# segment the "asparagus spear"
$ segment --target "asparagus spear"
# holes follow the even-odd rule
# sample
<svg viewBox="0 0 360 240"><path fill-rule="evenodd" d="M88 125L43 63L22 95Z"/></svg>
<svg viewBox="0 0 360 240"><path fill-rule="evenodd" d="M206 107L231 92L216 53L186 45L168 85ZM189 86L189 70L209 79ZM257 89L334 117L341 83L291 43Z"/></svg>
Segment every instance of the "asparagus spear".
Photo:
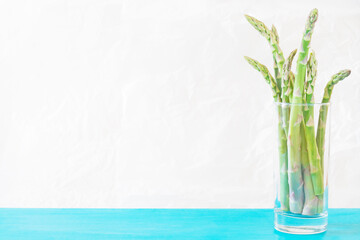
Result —
<svg viewBox="0 0 360 240"><path fill-rule="evenodd" d="M288 96L289 94L289 101L292 102L293 92L295 78L295 74L292 72L291 71L289 77L290 83L290 87L289 92Z"/></svg>
<svg viewBox="0 0 360 240"><path fill-rule="evenodd" d="M345 69L332 76L330 81L327 84L324 90L324 93L322 101L324 103L326 103L330 102L331 97L333 89L336 84L341 81L347 77L351 74L351 71L347 69Z"/></svg>
<svg viewBox="0 0 360 240"><path fill-rule="evenodd" d="M276 28L273 24L271 30L274 35L274 39L279 45L279 36Z"/></svg>
<svg viewBox="0 0 360 240"><path fill-rule="evenodd" d="M320 107L318 123L316 138L316 142L318 147L320 158L320 162L321 170L324 176L324 159L325 143L326 123L327 121L328 105L324 105ZM344 79L350 75L351 71L349 70L343 70L332 76L330 81L327 84L324 90L324 94L323 96L322 103L329 103L330 101L333 89L336 84ZM319 196L318 213L322 213L324 204L323 198L323 194Z"/></svg>
<svg viewBox="0 0 360 240"><path fill-rule="evenodd" d="M304 107L304 112L303 112L305 124L305 134L306 140L311 173L314 189L315 195L321 195L324 190L324 184L322 170L321 172L320 157L316 142L315 130L314 121L314 108L311 104L315 103L314 102L313 94L317 71L317 63L314 52L312 52L307 63L307 77L305 93L305 100L308 105Z"/></svg>
<svg viewBox="0 0 360 240"><path fill-rule="evenodd" d="M304 186L305 200L302 215L313 215L317 213L318 209L318 204L319 200L315 193L311 172L311 165L310 161L311 153L307 149L314 149L309 143L314 144L314 141L305 137L311 135L315 136L315 132L313 124L304 124L309 122L309 119L313 119L314 109L312 105L314 101L313 95L315 82L317 73L317 62L315 58L315 54L312 52L307 63L307 81L305 82L304 97L304 101L310 105L305 105L303 113L304 115L304 120L301 127L302 139L301 147L302 157L302 170L304 181ZM319 164L319 160L315 163ZM312 140L315 140L314 136Z"/></svg>
<svg viewBox="0 0 360 240"><path fill-rule="evenodd" d="M307 146L305 134L305 125L304 121L302 121L301 128L301 157L302 171L304 182L304 193L305 197L304 206L302 212L303 215L314 215L317 213L318 207L318 202L319 200L317 196L315 195L311 176L310 167L308 156Z"/></svg>
<svg viewBox="0 0 360 240"><path fill-rule="evenodd" d="M287 103L291 102L290 101L291 86L290 79L291 68L292 62L297 50L295 48L290 54L285 63L283 67L282 82L281 84L282 88L281 94L282 102ZM282 120L283 126L286 136L288 135L289 118L290 110L289 106L283 106L282 113Z"/></svg>
<svg viewBox="0 0 360 240"><path fill-rule="evenodd" d="M274 48L272 48L273 54L273 59L274 61L273 65L275 77L278 87L280 88L281 84L280 86L282 75L281 77L281 72L279 71L278 62L276 55L274 55ZM273 35L274 41L275 42L278 44L279 44L279 36L277 31L274 25L272 25L271 31ZM271 39L270 40L271 42Z"/></svg>
<svg viewBox="0 0 360 240"><path fill-rule="evenodd" d="M288 57L283 67L282 82L282 96L283 102L290 102L290 98L289 100L291 89L291 79L290 81L291 75L291 68L293 59L297 51L297 49L296 49L292 51Z"/></svg>
<svg viewBox="0 0 360 240"><path fill-rule="evenodd" d="M277 102L281 102L280 92L279 88L278 88L275 80L270 73L266 66L253 59L249 57L245 56L245 60L258 71L262 74L266 81L271 87L273 93L273 97L276 103Z"/></svg>
<svg viewBox="0 0 360 240"><path fill-rule="evenodd" d="M287 141L285 133L281 123L281 109L279 106L278 113L278 117L279 121L278 125L279 145L279 161L280 167L279 165L280 171L280 197L279 195L281 205L281 209L285 211L289 211L289 189L287 171ZM245 57L246 61L258 71L261 72L266 81L271 87L273 93L273 97L276 102L281 102L280 92L274 79L271 75L266 67L255 60L246 56Z"/></svg>
<svg viewBox="0 0 360 240"><path fill-rule="evenodd" d="M249 23L265 37L269 43L272 49L273 58L274 62L274 69L276 80L277 87L281 90L281 77L283 65L285 60L283 54L283 53L279 46L278 42L279 40L277 32L275 28L276 27L272 27L273 31L269 30L264 23L260 21L255 18L248 15L245 15L245 16Z"/></svg>
<svg viewBox="0 0 360 240"><path fill-rule="evenodd" d="M309 103L314 103L313 95L314 91L315 82L317 75L317 61L315 57L315 53L312 51L310 54L309 59L307 63L307 80L305 86L306 102Z"/></svg>
<svg viewBox="0 0 360 240"><path fill-rule="evenodd" d="M325 105L320 108L319 115L317 132L316 137L316 141L319 151L321 162L321 167L323 164L324 153L325 134L326 124L327 118L328 106ZM330 101L333 89L336 84L344 79L350 75L351 71L349 70L343 70L335 74L331 77L331 79L327 84L324 90L324 94L323 96L322 103L329 103ZM323 166L322 168L322 172L323 170Z"/></svg>
<svg viewBox="0 0 360 240"><path fill-rule="evenodd" d="M313 9L310 14L307 21L301 45L297 62L297 72L295 77L293 97L292 96L292 101L295 105L291 109L289 125L288 150L289 163L288 166L290 197L290 211L296 213L302 213L304 201L304 191L303 184L304 184L301 171L301 134L300 130L301 122L303 121L302 106L297 104L303 103L304 87L305 77L307 58L311 37L315 23L317 19L318 15L317 9Z"/></svg>

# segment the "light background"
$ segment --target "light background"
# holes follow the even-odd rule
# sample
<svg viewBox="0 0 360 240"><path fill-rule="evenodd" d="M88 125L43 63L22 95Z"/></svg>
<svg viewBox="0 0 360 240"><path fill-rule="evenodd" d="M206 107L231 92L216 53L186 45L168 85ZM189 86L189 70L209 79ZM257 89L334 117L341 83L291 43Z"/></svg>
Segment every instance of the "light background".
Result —
<svg viewBox="0 0 360 240"><path fill-rule="evenodd" d="M252 56L272 67L271 52L265 40L244 20L243 13L256 16L270 26L276 24L280 37L280 42L286 56L299 45L307 15L313 7L318 7L320 16L313 37L313 45L319 62L316 94L319 100L324 86L332 74L344 68L352 68L352 75L334 89L333 101L330 185L330 207L360 207L360 1L298 1L294 3L287 1L184 0L178 1L44 0L40 1L0 1L0 207L178 207L239 207L243 208L272 207L273 154L271 109L271 92L259 73L255 72L243 59L243 55Z"/></svg>

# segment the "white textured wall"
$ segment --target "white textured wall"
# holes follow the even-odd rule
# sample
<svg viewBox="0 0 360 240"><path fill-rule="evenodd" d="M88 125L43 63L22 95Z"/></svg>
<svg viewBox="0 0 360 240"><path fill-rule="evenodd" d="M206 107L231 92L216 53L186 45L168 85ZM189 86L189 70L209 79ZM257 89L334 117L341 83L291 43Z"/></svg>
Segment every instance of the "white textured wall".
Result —
<svg viewBox="0 0 360 240"><path fill-rule="evenodd" d="M335 88L333 99L330 193L330 206L335 207L360 207L360 71L360 1L297 1L298 4L282 1L196 0L182 1L50 0L36 1L1 1L0 9L0 207L272 207L272 150L271 93L261 76L247 65L242 55L249 55L271 66L271 54L266 42L244 19L243 14L248 13L278 27L282 49L286 55L299 46L305 20L311 8L318 7L320 15L313 38L313 44L319 62L317 91L318 101L326 81L339 69L352 68L352 76Z"/></svg>

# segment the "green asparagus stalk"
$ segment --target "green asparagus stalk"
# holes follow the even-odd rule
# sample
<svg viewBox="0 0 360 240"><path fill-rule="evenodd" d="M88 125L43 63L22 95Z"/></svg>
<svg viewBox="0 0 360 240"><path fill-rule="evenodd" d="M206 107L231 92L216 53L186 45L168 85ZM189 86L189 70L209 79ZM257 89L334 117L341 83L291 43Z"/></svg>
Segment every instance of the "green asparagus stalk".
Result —
<svg viewBox="0 0 360 240"><path fill-rule="evenodd" d="M317 132L316 139L317 145L318 147L321 160L321 166L323 166L323 162L325 147L325 134L327 117L328 107L329 106L325 105L320 108L319 115ZM323 96L322 103L329 103L330 101L333 89L336 84L344 79L350 75L351 71L349 70L343 70L335 74L331 77L331 79L327 84L324 90L324 94Z"/></svg>
<svg viewBox="0 0 360 240"><path fill-rule="evenodd" d="M317 61L315 57L315 53L313 52L311 52L307 64L307 80L305 86L306 102L309 103L314 103L314 98L313 100L314 94L313 96L314 90L315 82L317 75Z"/></svg>
<svg viewBox="0 0 360 240"><path fill-rule="evenodd" d="M279 144L279 151L280 185L280 197L279 195L281 205L281 209L285 211L289 211L289 189L287 171L288 167L287 166L287 139L283 128L281 122L281 109L279 106L278 112L278 116L279 122L278 126ZM276 102L281 102L280 92L274 79L269 72L269 71L265 66L261 64L257 61L251 58L245 56L246 61L258 71L261 72L266 81L271 87L273 93L273 97Z"/></svg>
<svg viewBox="0 0 360 240"><path fill-rule="evenodd" d="M317 214L319 200L318 196L316 196L313 183L311 171L310 157L312 157L308 149L314 149L312 145L310 148L308 142L312 142L314 145L314 141L315 131L313 125L304 123L309 123L309 119L313 119L314 109L313 102L314 104L314 99L313 95L315 83L317 72L317 63L314 52L312 52L307 63L307 80L305 83L305 88L304 101L310 105L305 105L303 112L304 116L304 120L301 127L302 135L302 144L301 148L302 154L302 170L304 181L304 186L305 200L302 215L313 215ZM313 136L313 139L309 139L309 136ZM317 160L316 164L319 164L319 160Z"/></svg>
<svg viewBox="0 0 360 240"><path fill-rule="evenodd" d="M292 62L297 50L295 48L290 54L285 63L283 67L282 82L281 84L282 88L281 95L283 96L281 97L283 103L289 103L290 101L291 86L290 79L291 68ZM282 112L282 122L283 126L286 136L288 135L289 121L290 108L287 106L283 105Z"/></svg>
<svg viewBox="0 0 360 240"><path fill-rule="evenodd" d="M288 163L287 142L287 138L283 126L282 128L281 114L282 116L281 108L282 107L278 106L278 131L279 143L278 147L279 155L279 164L280 180L279 198L281 205L281 209L284 211L288 211L290 210L289 205L289 193L288 172Z"/></svg>
<svg viewBox="0 0 360 240"><path fill-rule="evenodd" d="M271 30L274 35L274 39L279 45L279 36L276 28L273 24Z"/></svg>
<svg viewBox="0 0 360 240"><path fill-rule="evenodd" d="M280 49L279 44L279 39L277 31L275 27L273 25L272 30L268 29L264 23L260 21L255 18L248 15L245 15L246 18L251 25L264 36L269 43L272 49L272 53L274 62L274 69L277 87L278 87L281 92L281 77L283 66L283 65L285 61L282 50Z"/></svg>
<svg viewBox="0 0 360 240"><path fill-rule="evenodd" d="M314 53L311 53L309 59L307 63L307 77L305 93L305 100L308 105L304 107L303 116L304 114L305 128L305 134L307 146L310 167L311 173L314 189L315 195L321 195L324 190L324 184L322 170L321 172L320 157L316 142L315 128L314 123L314 108L312 104L314 103L314 99L313 94L317 71L317 62Z"/></svg>
<svg viewBox="0 0 360 240"><path fill-rule="evenodd" d="M282 65L283 65L283 57L280 47L276 47L274 46L279 46L279 36L277 30L273 24L271 29L272 35L269 36L273 38L274 39L270 39L270 44L272 47L272 51L274 63L274 72L277 85L280 89L281 91L281 80L282 78L281 73L282 75L281 69L278 68ZM280 51L280 53L277 53L277 51Z"/></svg>
<svg viewBox="0 0 360 240"><path fill-rule="evenodd" d="M282 93L281 91L283 102L290 102L291 84L291 70L292 62L297 51L297 49L296 49L292 51L286 61L283 68L282 81Z"/></svg>
<svg viewBox="0 0 360 240"><path fill-rule="evenodd" d="M270 73L266 66L253 59L249 57L245 56L245 60L258 71L262 74L266 81L271 87L273 93L273 97L276 102L281 102L280 92L279 88L278 88L275 80Z"/></svg>
<svg viewBox="0 0 360 240"><path fill-rule="evenodd" d="M302 173L304 181L304 193L305 197L304 206L302 212L303 215L315 215L317 212L319 198L315 195L311 176L310 167L308 156L307 146L305 134L305 125L304 121L302 121L301 128L301 155Z"/></svg>
<svg viewBox="0 0 360 240"><path fill-rule="evenodd" d="M324 144L325 142L325 134L327 117L328 107L329 106L325 105L320 108L319 115L317 132L316 139L317 144L319 151L321 162L323 162L325 146ZM344 79L350 75L351 71L349 70L343 70L332 76L330 81L327 84L324 90L324 94L323 96L322 103L329 103L330 101L333 89L336 84Z"/></svg>
<svg viewBox="0 0 360 240"><path fill-rule="evenodd" d="M310 14L307 21L301 45L297 62L297 72L295 77L293 97L292 96L292 103L296 104L291 109L289 125L288 150L289 163L288 165L290 200L290 212L302 214L304 200L304 192L303 183L304 185L301 169L301 136L300 127L303 120L302 107L304 92L305 74L306 70L307 58L311 38L314 26L318 16L317 9L313 9Z"/></svg>
<svg viewBox="0 0 360 240"><path fill-rule="evenodd" d="M320 158L320 164L322 173L324 176L324 162L325 140L326 126L328 110L328 105L324 105L320 107L318 123L316 138L316 142L318 147ZM350 75L351 71L349 70L343 70L332 76L330 81L327 84L324 90L324 94L323 96L322 103L329 103L330 101L333 89L336 84L344 79ZM321 213L323 211L324 203L323 194L319 196L318 213Z"/></svg>
<svg viewBox="0 0 360 240"><path fill-rule="evenodd" d="M279 71L278 65L276 57L276 54L275 56L273 51L273 62L274 76L278 86L279 88L279 79L281 79L281 73ZM279 42L279 38L278 33L274 25L272 25L271 33L272 31L274 38L274 39L277 43Z"/></svg>
<svg viewBox="0 0 360 240"><path fill-rule="evenodd" d="M292 102L293 92L295 78L295 74L292 72L291 71L289 76L290 78L290 82L289 97L289 101Z"/></svg>

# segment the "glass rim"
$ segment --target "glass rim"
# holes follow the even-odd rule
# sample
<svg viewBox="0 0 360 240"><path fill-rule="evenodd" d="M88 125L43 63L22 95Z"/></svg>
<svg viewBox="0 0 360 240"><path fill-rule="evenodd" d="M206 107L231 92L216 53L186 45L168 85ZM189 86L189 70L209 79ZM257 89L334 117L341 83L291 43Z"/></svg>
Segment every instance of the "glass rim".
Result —
<svg viewBox="0 0 360 240"><path fill-rule="evenodd" d="M319 102L315 103L290 103L278 102L274 102L275 105L280 106L330 106L331 104L330 102L326 103Z"/></svg>

